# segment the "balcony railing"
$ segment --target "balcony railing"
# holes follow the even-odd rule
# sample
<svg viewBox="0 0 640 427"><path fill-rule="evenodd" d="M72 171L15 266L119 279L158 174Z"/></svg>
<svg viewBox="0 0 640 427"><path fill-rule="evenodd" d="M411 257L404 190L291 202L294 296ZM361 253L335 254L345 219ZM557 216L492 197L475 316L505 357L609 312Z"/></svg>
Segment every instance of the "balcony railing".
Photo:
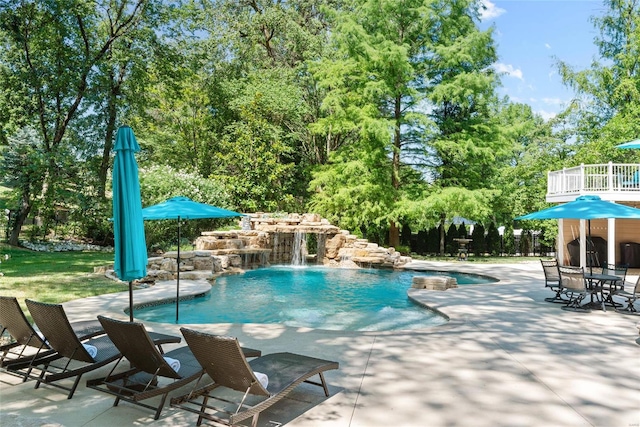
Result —
<svg viewBox="0 0 640 427"><path fill-rule="evenodd" d="M609 193L618 193L619 200L623 200L625 195L629 196L631 192L640 192L640 164L609 164L582 165L557 171L548 172L548 184L547 197L566 195Z"/></svg>

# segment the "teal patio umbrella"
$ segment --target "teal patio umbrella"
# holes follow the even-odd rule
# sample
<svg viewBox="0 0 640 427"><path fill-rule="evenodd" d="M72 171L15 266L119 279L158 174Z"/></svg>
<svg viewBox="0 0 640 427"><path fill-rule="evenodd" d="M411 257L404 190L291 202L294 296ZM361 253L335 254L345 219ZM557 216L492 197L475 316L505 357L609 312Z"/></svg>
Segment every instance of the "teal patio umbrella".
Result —
<svg viewBox="0 0 640 427"><path fill-rule="evenodd" d="M123 126L118 129L114 148L115 156L113 171L113 205L114 247L115 251L114 268L115 273L120 280L129 281L129 308L130 320L133 321L133 288L132 281L147 276L147 254L145 238L137 163L134 154L140 150L132 129L127 126Z"/></svg>
<svg viewBox="0 0 640 427"><path fill-rule="evenodd" d="M626 149L640 149L640 139L637 139L632 141L621 144L616 146L617 148Z"/></svg>
<svg viewBox="0 0 640 427"><path fill-rule="evenodd" d="M142 218L145 220L177 220L178 224L177 231L178 239L177 262L176 314L176 323L178 323L179 315L179 296L180 274L180 255L181 223L182 220L203 219L228 218L244 216L243 214L202 203L195 202L188 198L183 196L176 196L156 205L150 206L142 209Z"/></svg>
<svg viewBox="0 0 640 427"><path fill-rule="evenodd" d="M589 235L587 241L591 241L591 219L604 219L608 218L625 219L640 219L640 210L632 207L603 200L598 195L583 195L570 202L550 207L540 211L535 212L515 218L517 220L533 220L556 219L581 219L588 220Z"/></svg>

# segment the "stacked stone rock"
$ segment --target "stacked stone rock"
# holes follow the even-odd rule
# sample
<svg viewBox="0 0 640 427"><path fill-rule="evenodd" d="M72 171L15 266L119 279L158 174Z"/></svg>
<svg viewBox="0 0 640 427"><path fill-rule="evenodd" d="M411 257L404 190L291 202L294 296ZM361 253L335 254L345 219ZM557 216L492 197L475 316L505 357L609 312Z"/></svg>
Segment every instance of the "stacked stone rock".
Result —
<svg viewBox="0 0 640 427"><path fill-rule="evenodd" d="M458 287L456 279L452 277L444 275L435 275L433 276L414 276L412 280L412 288L443 291L447 289L454 288Z"/></svg>

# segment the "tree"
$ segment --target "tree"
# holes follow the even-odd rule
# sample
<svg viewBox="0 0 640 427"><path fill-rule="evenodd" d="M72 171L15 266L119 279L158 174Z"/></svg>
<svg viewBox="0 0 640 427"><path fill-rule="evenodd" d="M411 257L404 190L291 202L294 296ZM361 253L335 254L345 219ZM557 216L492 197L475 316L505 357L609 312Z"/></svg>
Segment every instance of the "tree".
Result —
<svg viewBox="0 0 640 427"><path fill-rule="evenodd" d="M444 158L444 145L438 146L438 141L450 140L452 144L466 147L467 159L486 157L495 150L496 144L490 144L492 131L486 123L489 103L496 80L489 67L496 57L491 40L491 31L481 32L475 26L477 11L475 3L464 0L433 2L421 0L389 1L383 0L348 2L348 7L337 14L334 40L337 52L335 57L316 64L313 69L321 85L328 91L323 106L329 117L320 124L348 132L356 129L361 138L365 122L371 128L376 127L375 137L377 142L372 148L388 155L391 166L388 181L392 192L387 217L377 219L389 223L389 244L396 245L399 236L397 223L413 215L409 210L411 205L407 192L417 188L413 175L407 169L423 170L433 156L426 143L431 141L436 150L440 149L439 158ZM466 117L467 124L456 131L446 128ZM484 171L491 161L485 159L482 166L473 170ZM425 106L432 107L431 121L425 111ZM484 141L486 146L475 143L476 139ZM453 136L467 134L464 140ZM441 177L449 176L442 169ZM481 180L474 177L474 184Z"/></svg>
<svg viewBox="0 0 640 427"><path fill-rule="evenodd" d="M55 203L65 182L61 173L67 164L67 154L71 153L72 147L68 146L67 131L75 118L87 111L83 101L89 92L98 66L106 57L112 45L119 39L131 33L145 12L151 0L103 0L99 1L73 0L62 2L45 2L29 0L7 0L0 5L0 31L4 42L0 48L4 66L1 70L0 83L2 102L13 106L11 121L34 125L39 133L39 149L46 160L40 178L42 182L29 188L41 190L41 194L31 194L20 199L24 202L18 207L18 214L13 225L11 244L17 244L17 236L37 197L42 199L41 207L45 216L52 216ZM101 31L105 25L108 31Z"/></svg>
<svg viewBox="0 0 640 427"><path fill-rule="evenodd" d="M0 166L0 170L7 184L12 187L17 195L19 208L12 218L14 222L24 223L34 205L33 194L39 194L44 180L43 174L45 170L46 158L41 149L42 145L38 133L34 129L24 128L9 139L9 149L4 152L4 161ZM17 227L13 227L9 239L15 245L18 241L19 235Z"/></svg>
<svg viewBox="0 0 640 427"><path fill-rule="evenodd" d="M491 222L487 231L486 242L486 249L489 254L493 256L498 256L501 252L501 240L499 232L494 222Z"/></svg>
<svg viewBox="0 0 640 427"><path fill-rule="evenodd" d="M486 250L485 227L481 224L476 224L473 229L472 238L473 239L472 246L474 250L474 254L477 256L481 256L485 254Z"/></svg>
<svg viewBox="0 0 640 427"><path fill-rule="evenodd" d="M605 11L601 16L591 19L600 34L594 41L599 51L600 60L595 60L589 69L577 71L564 61L558 61L558 67L564 82L576 91L576 99L568 111L574 115L576 122L575 136L578 142L584 144L579 150L576 156L576 162L599 163L607 161L624 161L628 154L614 148L616 144L637 138L640 133L640 64L638 60L640 53L640 2L636 0L604 0Z"/></svg>

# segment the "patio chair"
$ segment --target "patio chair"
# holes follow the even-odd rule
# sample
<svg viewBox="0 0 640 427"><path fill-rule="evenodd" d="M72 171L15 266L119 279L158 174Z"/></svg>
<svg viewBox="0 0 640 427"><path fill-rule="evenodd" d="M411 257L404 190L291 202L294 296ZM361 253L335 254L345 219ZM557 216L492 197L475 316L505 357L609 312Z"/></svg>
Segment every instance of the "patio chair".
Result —
<svg viewBox="0 0 640 427"><path fill-rule="evenodd" d="M640 298L640 275L636 282L634 287L632 291L627 291L623 289L618 290L614 295L626 298L627 307L623 308L616 308L616 311L629 314L629 313L636 314L638 313L637 309L634 306L635 301Z"/></svg>
<svg viewBox="0 0 640 427"><path fill-rule="evenodd" d="M619 276L624 281L626 277L628 270L628 264L615 264L605 263L602 267L602 274Z"/></svg>
<svg viewBox="0 0 640 427"><path fill-rule="evenodd" d="M562 303L566 304L569 300L562 298L562 289L560 281L560 274L558 269L559 265L557 259L549 260L544 260L540 259L543 270L545 278L545 286L555 292L555 297L549 297L544 300L548 302L558 303Z"/></svg>
<svg viewBox="0 0 640 427"><path fill-rule="evenodd" d="M584 275L584 271L582 267L558 266L559 271L562 293L568 297L566 305L561 309L576 311L589 312L589 308L581 304L583 299L594 291L589 289L589 285Z"/></svg>
<svg viewBox="0 0 640 427"><path fill-rule="evenodd" d="M197 384L191 392L183 396L171 399L170 405L198 414L197 426L205 419L225 425L233 425L252 417L252 426L256 427L260 413L285 397L297 386L303 382L323 387L325 397L330 395L322 372L338 368L339 363L291 353L275 353L256 358L248 362L243 355L239 344L236 338L212 335L184 328L180 329L193 353L213 382L201 388ZM308 380L315 375L319 375L320 382ZM268 384L257 378L268 379Z"/></svg>
<svg viewBox="0 0 640 427"><path fill-rule="evenodd" d="M604 264L602 268L602 275L618 276L621 280L617 281L608 281L603 284L602 292L606 303L609 304L615 308L621 307L620 304L615 302L612 297L618 292L624 289L624 285L628 269L628 264ZM605 288L603 285L609 285Z"/></svg>
<svg viewBox="0 0 640 427"><path fill-rule="evenodd" d="M50 358L37 358L34 363L11 364L9 369L27 369L26 375L31 375L33 369L40 370L39 375L33 377L36 381L36 390L43 383L68 391L67 399L72 398L83 374L92 371L118 359L121 354L106 334L102 336L83 341L74 333L62 305L39 302L27 299L26 303L36 325L43 334L48 344L56 353ZM180 341L179 337L161 334L154 334L154 342L158 345ZM71 387L58 383L61 380L75 378Z"/></svg>
<svg viewBox="0 0 640 427"><path fill-rule="evenodd" d="M56 354L28 321L16 298L14 297L0 296L0 324L2 329L0 336L8 332L13 342L0 346L0 367L7 367L13 363L32 362L37 354L40 358L49 357ZM81 340L90 338L104 333L102 326L98 321L83 321L71 323L72 330ZM28 377L22 375L26 381Z"/></svg>

